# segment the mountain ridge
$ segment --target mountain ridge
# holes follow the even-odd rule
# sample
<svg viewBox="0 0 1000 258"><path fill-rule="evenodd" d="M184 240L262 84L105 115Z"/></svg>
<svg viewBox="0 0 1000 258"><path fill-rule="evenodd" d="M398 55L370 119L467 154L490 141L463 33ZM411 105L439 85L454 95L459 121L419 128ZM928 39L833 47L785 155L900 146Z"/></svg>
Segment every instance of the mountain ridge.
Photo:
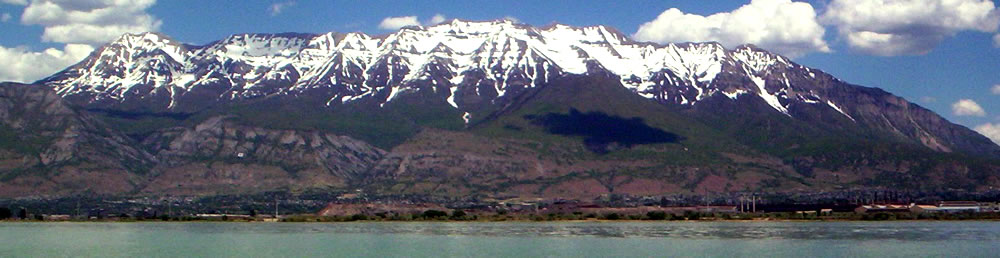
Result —
<svg viewBox="0 0 1000 258"><path fill-rule="evenodd" d="M240 33L200 46L186 45L159 33L129 34L98 49L85 60L36 83L76 112L103 120L102 129L127 136L136 150L148 154L148 172L138 175L122 193L209 194L274 190L363 188L386 193L430 194L438 190L457 195L516 195L585 198L594 195L617 193L711 192L745 190L834 189L889 186L917 189L969 188L1000 186L1000 146L970 129L952 123L925 108L880 89L855 85L749 44L726 50L720 43L657 44L633 41L619 31L602 25L575 27L558 24L539 28L504 20L477 22L456 20L432 26L407 27L392 33L373 36L361 33ZM638 137L606 130L622 130L652 134ZM31 138L30 132L15 131L15 138ZM0 171L13 179L22 172Z"/></svg>

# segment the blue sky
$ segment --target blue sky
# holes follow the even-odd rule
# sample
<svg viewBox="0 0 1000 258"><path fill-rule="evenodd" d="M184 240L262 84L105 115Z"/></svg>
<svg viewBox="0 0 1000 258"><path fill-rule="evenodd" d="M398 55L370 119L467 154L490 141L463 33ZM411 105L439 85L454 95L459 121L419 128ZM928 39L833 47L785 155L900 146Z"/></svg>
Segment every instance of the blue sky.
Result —
<svg viewBox="0 0 1000 258"><path fill-rule="evenodd" d="M827 11L846 6L862 6L877 0L823 0L806 2L816 13L820 34L802 35L822 44L803 47L793 44L791 50L785 51L779 43L757 44L766 47L770 44L787 54L794 53L796 62L825 71L850 83L881 88L929 108L955 122L973 128L988 124L1000 128L1000 94L992 94L992 87L1000 84L1000 49L994 41L999 10L991 7L989 17L960 24L945 22L951 17L969 17L967 13L951 13L944 7L922 14L905 13L884 17L874 17L867 23L842 18L857 17L858 13L841 13L837 16ZM675 8L684 14L704 16L733 11L752 4L748 0L656 1L398 1L321 1L317 0L272 1L139 0L133 8L99 22L102 27L120 20L136 29L145 28L162 32L178 40L194 44L204 44L231 34L249 32L308 32L312 33L360 31L372 34L390 33L378 26L386 17L415 16L422 24L438 13L448 18L479 20L513 17L524 23L540 26L555 22L572 25L609 25L629 35L636 35L644 24L655 20L668 9ZM74 58L66 46L76 44L96 46L99 39L79 42L49 34L45 30L77 22L93 22L86 19L34 18L24 20L25 8L50 0L0 0L0 47L23 56L40 53L50 48L65 52L52 66L62 65ZM896 33L908 42L931 42L915 47L900 43L865 46L850 40L844 30ZM973 100L983 111L956 112L952 105L963 99ZM748 36L722 34L703 37L736 43ZM972 4L995 6L997 1L981 0L963 0ZM920 6L940 0L909 0ZM101 0L78 0L77 4L96 3L100 5ZM151 18L153 22L128 20L139 16ZM889 21L917 20L917 23L896 24ZM16 59L0 51L0 58ZM875 6L889 11L894 6ZM940 38L929 37L929 33L939 33ZM661 27L650 26L646 29L654 31ZM274 9L276 4L282 6L277 13ZM8 68L7 74L19 72ZM789 0L758 0L777 2ZM674 39L653 38L661 41ZM828 46L828 52L819 49ZM0 79L4 71L0 67Z"/></svg>

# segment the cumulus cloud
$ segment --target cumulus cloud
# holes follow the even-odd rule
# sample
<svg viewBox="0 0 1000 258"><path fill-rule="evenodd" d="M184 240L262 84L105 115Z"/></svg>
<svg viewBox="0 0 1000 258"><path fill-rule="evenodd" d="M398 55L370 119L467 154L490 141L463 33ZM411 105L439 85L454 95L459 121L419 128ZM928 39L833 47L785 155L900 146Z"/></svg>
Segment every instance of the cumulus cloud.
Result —
<svg viewBox="0 0 1000 258"><path fill-rule="evenodd" d="M420 23L417 16L406 16L388 17L382 20L379 25L378 24L379 29L388 30L397 30L403 27L410 26L421 26L419 25L430 26L435 25L446 21L447 17L441 14L436 14L424 23Z"/></svg>
<svg viewBox="0 0 1000 258"><path fill-rule="evenodd" d="M13 17L8 13L4 13L0 14L0 22L7 22Z"/></svg>
<svg viewBox="0 0 1000 258"><path fill-rule="evenodd" d="M991 89L991 93L995 95L1000 95L1000 84L996 84L998 85L994 85Z"/></svg>
<svg viewBox="0 0 1000 258"><path fill-rule="evenodd" d="M852 50L863 53L886 56L926 54L944 40L962 31L970 30L990 33L996 31L1000 20L1000 15L995 9L994 3L989 0L832 0L827 7L821 19L824 23L836 26L839 34Z"/></svg>
<svg viewBox="0 0 1000 258"><path fill-rule="evenodd" d="M390 17L383 19L379 25L379 28L385 30L396 30L408 26L419 26L420 24L416 16L400 16L398 17Z"/></svg>
<svg viewBox="0 0 1000 258"><path fill-rule="evenodd" d="M280 2L272 4L268 9L269 12L271 16L275 16L279 15L282 11L288 7L294 6L297 3L294 1L286 1L284 2Z"/></svg>
<svg viewBox="0 0 1000 258"><path fill-rule="evenodd" d="M662 43L673 42L693 42L716 41L728 47L749 43L790 56L799 56L812 52L830 52L829 48L823 37L825 30L819 23L814 9L809 3L787 0L755 0L731 12L718 13L707 16L685 13L675 8L664 11L653 20L642 24L634 36L636 40Z"/></svg>
<svg viewBox="0 0 1000 258"><path fill-rule="evenodd" d="M119 37L123 34L158 30L162 22L145 11L154 4L156 0L5 0L1 0L5 3L25 6L20 18L23 25L41 25L44 29L41 40L47 42L65 43L62 48L50 48L37 52L25 47L10 47L0 46L0 59L5 62L0 68L0 81L32 82L63 69L68 66L78 62L91 53L97 45L104 44Z"/></svg>
<svg viewBox="0 0 1000 258"><path fill-rule="evenodd" d="M979 104L972 100L968 99L962 99L952 104L952 109L954 114L958 116L978 116L982 117L986 115L985 111L982 108Z"/></svg>
<svg viewBox="0 0 1000 258"><path fill-rule="evenodd" d="M29 83L50 75L80 61L92 52L95 49L89 45L83 44L68 44L62 49L50 48L40 52L33 52L24 47L7 48L0 46L0 60L4 60L4 65L0 66L0 81L12 81Z"/></svg>
<svg viewBox="0 0 1000 258"><path fill-rule="evenodd" d="M117 38L123 34L158 30L162 21L147 13L146 9L155 4L155 0L135 0L131 1L111 0L90 0L84 1L62 0L32 0L25 8L21 18L22 23L26 25L40 25L44 27L42 40L48 42L100 45Z"/></svg>
<svg viewBox="0 0 1000 258"><path fill-rule="evenodd" d="M995 143L1000 144L1000 123L992 124L994 123L988 123L977 126L974 130L985 136L990 139Z"/></svg>
<svg viewBox="0 0 1000 258"><path fill-rule="evenodd" d="M435 25L443 22L446 21L446 17L444 15L440 14L435 14L428 22L427 24L430 25Z"/></svg>

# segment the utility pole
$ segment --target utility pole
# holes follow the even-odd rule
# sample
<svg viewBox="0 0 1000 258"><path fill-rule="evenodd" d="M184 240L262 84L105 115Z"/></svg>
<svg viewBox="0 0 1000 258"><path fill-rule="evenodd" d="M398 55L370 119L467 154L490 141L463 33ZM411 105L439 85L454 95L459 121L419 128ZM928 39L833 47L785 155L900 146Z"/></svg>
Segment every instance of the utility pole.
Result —
<svg viewBox="0 0 1000 258"><path fill-rule="evenodd" d="M276 220L278 217L278 200L276 196L275 200L275 204L274 217Z"/></svg>
<svg viewBox="0 0 1000 258"><path fill-rule="evenodd" d="M756 213L756 195L753 195L752 198L752 212L755 213Z"/></svg>

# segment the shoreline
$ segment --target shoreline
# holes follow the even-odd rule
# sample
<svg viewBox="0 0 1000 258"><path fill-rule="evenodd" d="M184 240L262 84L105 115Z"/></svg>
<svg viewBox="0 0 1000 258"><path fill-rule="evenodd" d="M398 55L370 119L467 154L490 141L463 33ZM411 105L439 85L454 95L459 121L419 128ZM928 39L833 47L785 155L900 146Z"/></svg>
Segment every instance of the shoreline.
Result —
<svg viewBox="0 0 1000 258"><path fill-rule="evenodd" d="M615 220L599 219L577 220L536 220L522 219L500 220L325 220L321 221L317 220L295 221L287 220L273 221L251 220L219 220L199 219L185 220L181 219L171 220L150 219L146 220L125 220L105 219L83 220L15 220L0 220L0 224L41 223L168 223L260 223L264 224L281 223L332 223L336 224L343 223L711 223L720 222L731 223L735 222L746 223L794 222L799 223L824 223L857 222L881 223L886 222L1000 222L1000 219L908 219L886 220L838 219L710 219L688 220L635 220L627 219Z"/></svg>

